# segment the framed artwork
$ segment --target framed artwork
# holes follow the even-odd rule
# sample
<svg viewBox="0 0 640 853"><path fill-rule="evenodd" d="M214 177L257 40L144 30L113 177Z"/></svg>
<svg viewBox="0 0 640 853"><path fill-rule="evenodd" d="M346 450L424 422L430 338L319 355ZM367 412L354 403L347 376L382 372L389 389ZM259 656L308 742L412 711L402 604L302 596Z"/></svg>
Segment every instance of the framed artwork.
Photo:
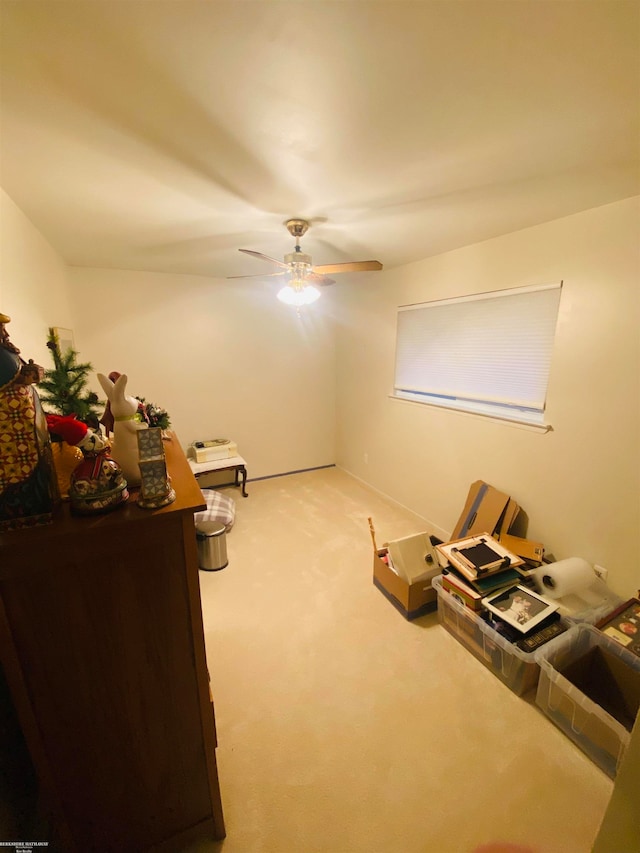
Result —
<svg viewBox="0 0 640 853"><path fill-rule="evenodd" d="M75 350L73 331L70 329L59 327L53 327L53 330L56 337L61 355L65 353L70 349Z"/></svg>
<svg viewBox="0 0 640 853"><path fill-rule="evenodd" d="M558 609L558 605L545 599L523 586L515 585L483 599L482 603L488 610L513 627L524 633L528 632Z"/></svg>
<svg viewBox="0 0 640 853"><path fill-rule="evenodd" d="M518 556L507 549L486 532L484 534L468 537L436 545L437 549L455 569L461 572L463 576L472 581L480 577L523 565L524 561Z"/></svg>
<svg viewBox="0 0 640 853"><path fill-rule="evenodd" d="M634 598L625 602L600 621L596 625L602 632L636 655L640 657L640 599Z"/></svg>

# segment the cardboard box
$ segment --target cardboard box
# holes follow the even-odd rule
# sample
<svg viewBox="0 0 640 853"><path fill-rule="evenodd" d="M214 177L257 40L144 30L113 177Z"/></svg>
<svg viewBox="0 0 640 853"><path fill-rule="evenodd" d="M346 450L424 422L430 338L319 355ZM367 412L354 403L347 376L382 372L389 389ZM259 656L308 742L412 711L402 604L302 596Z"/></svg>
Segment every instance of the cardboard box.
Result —
<svg viewBox="0 0 640 853"><path fill-rule="evenodd" d="M483 481L479 480L471 485L463 510L451 536L451 540L461 539L470 536L487 532L491 534L501 529L503 523L508 526L504 529L505 534L512 524L519 509L517 505L511 498Z"/></svg>
<svg viewBox="0 0 640 853"><path fill-rule="evenodd" d="M549 718L607 774L614 779L630 740L630 731L640 706L640 659L589 624L577 624L563 635L556 646L548 650L542 649L539 658L541 672L536 698L536 702Z"/></svg>
<svg viewBox="0 0 640 853"><path fill-rule="evenodd" d="M536 542L523 538L514 536L501 532L499 536L499 542L510 551L522 558L533 563L542 564L545 549L542 543Z"/></svg>
<svg viewBox="0 0 640 853"><path fill-rule="evenodd" d="M437 595L432 586L432 581L431 577L410 583L396 574L382 558L388 555L388 549L384 548L373 553L373 583L407 620L411 620L437 609ZM436 566L434 570L434 576L439 574L440 569Z"/></svg>
<svg viewBox="0 0 640 853"><path fill-rule="evenodd" d="M510 497L499 524L499 532L506 534L513 526L517 517L520 512L520 506Z"/></svg>
<svg viewBox="0 0 640 853"><path fill-rule="evenodd" d="M370 533L373 545L373 583L402 614L410 620L437 609L437 596L431 584L432 578L438 575L440 570L436 552L427 534L420 534L396 540L381 549L376 545L376 536L372 518L368 518ZM406 577L401 577L388 563L392 561L389 551L391 545Z"/></svg>

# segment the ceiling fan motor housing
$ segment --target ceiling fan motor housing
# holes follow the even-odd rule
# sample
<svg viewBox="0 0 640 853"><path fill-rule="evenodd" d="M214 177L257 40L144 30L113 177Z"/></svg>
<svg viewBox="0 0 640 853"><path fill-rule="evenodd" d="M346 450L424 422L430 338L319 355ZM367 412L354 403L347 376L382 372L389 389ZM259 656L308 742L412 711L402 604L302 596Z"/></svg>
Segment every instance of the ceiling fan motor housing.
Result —
<svg viewBox="0 0 640 853"><path fill-rule="evenodd" d="M291 219L286 222L287 229L292 236L296 238L302 237L307 231L309 227L308 221L301 219Z"/></svg>
<svg viewBox="0 0 640 853"><path fill-rule="evenodd" d="M301 265L311 267L312 263L312 259L310 255L299 251L295 251L285 255L284 258L285 263L295 265Z"/></svg>

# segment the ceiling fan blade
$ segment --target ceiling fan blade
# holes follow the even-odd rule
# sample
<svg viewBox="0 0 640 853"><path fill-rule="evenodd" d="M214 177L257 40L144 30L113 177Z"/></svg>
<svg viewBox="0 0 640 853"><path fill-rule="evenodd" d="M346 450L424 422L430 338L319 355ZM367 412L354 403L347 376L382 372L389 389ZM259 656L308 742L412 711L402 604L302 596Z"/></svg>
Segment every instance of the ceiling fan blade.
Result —
<svg viewBox="0 0 640 853"><path fill-rule="evenodd" d="M377 271L383 268L382 264L379 261L371 260L370 261L350 262L314 266L313 271L321 275L328 274L333 274L363 271Z"/></svg>
<svg viewBox="0 0 640 853"><path fill-rule="evenodd" d="M313 272L312 272L305 275L305 280L321 286L325 286L335 284L335 280L322 275L319 275Z"/></svg>
<svg viewBox="0 0 640 853"><path fill-rule="evenodd" d="M283 262L265 255L259 252L251 250L239 249L239 251L265 261L269 262L278 266L288 268L287 264Z"/></svg>
<svg viewBox="0 0 640 853"><path fill-rule="evenodd" d="M267 277L281 277L287 275L287 270L282 272L268 273L245 275L227 276L226 279L244 279L259 278L261 279Z"/></svg>

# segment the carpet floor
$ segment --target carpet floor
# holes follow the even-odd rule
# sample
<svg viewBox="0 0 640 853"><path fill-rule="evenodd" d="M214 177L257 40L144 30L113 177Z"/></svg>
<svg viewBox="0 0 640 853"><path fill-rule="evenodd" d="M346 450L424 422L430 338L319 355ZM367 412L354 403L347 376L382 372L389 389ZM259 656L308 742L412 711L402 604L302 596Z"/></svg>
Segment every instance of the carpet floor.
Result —
<svg viewBox="0 0 640 853"><path fill-rule="evenodd" d="M199 572L208 662L214 698L219 745L217 755L227 835L223 842L196 845L192 853L469 853L507 850L540 853L589 853L612 790L612 781L561 733L535 705L535 695L516 696L440 625L435 612L408 623L372 583L372 547L367 518L373 517L379 543L425 530L422 520L339 469L331 468L248 483L248 499L235 488L223 490L236 500L236 524L227 535L228 567L219 572Z"/></svg>

